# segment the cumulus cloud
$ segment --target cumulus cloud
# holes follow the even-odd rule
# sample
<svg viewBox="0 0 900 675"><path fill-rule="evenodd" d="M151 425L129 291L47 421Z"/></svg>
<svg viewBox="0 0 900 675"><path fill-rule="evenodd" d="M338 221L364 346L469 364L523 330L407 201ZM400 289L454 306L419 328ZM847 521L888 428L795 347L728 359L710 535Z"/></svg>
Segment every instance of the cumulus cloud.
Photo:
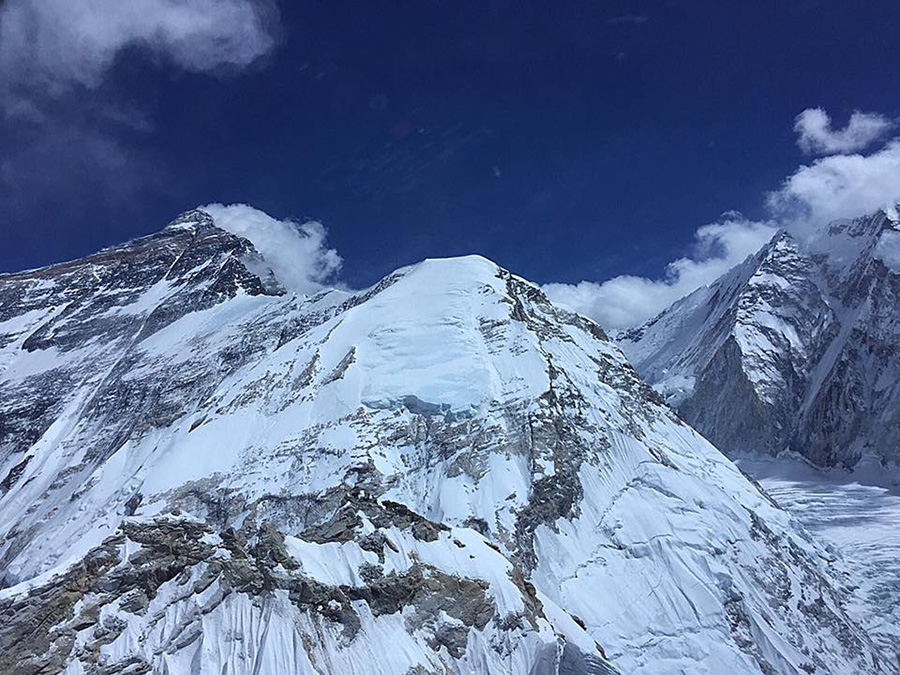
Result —
<svg viewBox="0 0 900 675"><path fill-rule="evenodd" d="M865 113L857 111L852 114L846 127L838 130L832 128L832 120L823 108L808 108L796 116L794 128L798 135L798 145L804 153L827 155L851 153L863 150L884 136L895 125L892 121L882 115L874 113Z"/></svg>
<svg viewBox="0 0 900 675"><path fill-rule="evenodd" d="M767 202L775 218L801 235L837 219L850 218L891 206L900 200L900 138L892 140L883 148L870 154L836 155L819 159L811 164L802 166L784 181L781 187L768 195Z"/></svg>
<svg viewBox="0 0 900 675"><path fill-rule="evenodd" d="M340 269L342 260L337 251L326 246L326 230L322 224L317 222L298 223L288 220L278 220L259 210L244 204L210 204L199 208L211 216L218 227L248 239L267 262L279 280L288 290L301 294L309 294L321 289Z"/></svg>
<svg viewBox="0 0 900 675"><path fill-rule="evenodd" d="M700 287L712 282L732 267L757 251L772 237L776 230L772 224L747 220L737 213L727 213L717 222L703 226L696 231L693 255L674 260L667 265L663 279L652 279L629 275L622 275L601 283L583 281L577 285L559 284L547 284L542 288L551 300L592 318L605 328L615 330L637 325L651 318L680 298Z"/></svg>
<svg viewBox="0 0 900 675"><path fill-rule="evenodd" d="M872 213L880 209L892 209L900 200L900 138L896 138L870 154L833 154L801 166L785 179L779 188L765 195L768 218L763 222L748 221L730 213L719 222L701 227L695 234L695 250L692 256L670 262L661 278L652 279L634 276L620 276L600 283L584 281L576 285L548 284L544 288L550 298L594 319L604 327L615 330L635 326L651 318L678 299L709 283L764 245L777 229L784 228L802 238L833 221ZM829 119L823 110L824 124L815 125L808 109L798 117L798 132L810 131L810 138L818 138L819 148L827 141L833 152L871 143L877 135L884 134L886 117L856 113L847 128L837 132L831 131ZM805 120L803 130L799 128L801 119Z"/></svg>
<svg viewBox="0 0 900 675"><path fill-rule="evenodd" d="M244 0L7 0L0 7L0 78L10 87L59 95L77 86L96 88L122 51L130 47L142 48L155 57L188 71L203 72L225 67L245 67L271 50L276 42L274 28L278 22L274 6L268 2Z"/></svg>

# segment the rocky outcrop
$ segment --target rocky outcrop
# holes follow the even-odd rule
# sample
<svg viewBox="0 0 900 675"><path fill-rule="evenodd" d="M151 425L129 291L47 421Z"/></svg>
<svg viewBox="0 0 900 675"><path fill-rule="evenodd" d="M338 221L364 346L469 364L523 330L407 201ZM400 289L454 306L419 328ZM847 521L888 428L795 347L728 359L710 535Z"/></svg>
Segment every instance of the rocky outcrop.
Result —
<svg viewBox="0 0 900 675"><path fill-rule="evenodd" d="M276 605L279 597L287 598L291 614L326 631L337 632L347 641L366 641L357 607L363 602L372 618L396 614L411 633L418 633L435 654L447 658L447 668L466 653L469 629L484 630L489 622L507 623L488 594L490 584L449 574L432 565L414 562L403 572L384 573L380 566L371 566L356 585L327 585L302 574L302 559L296 560L286 549L284 536L265 522L254 532L228 530L219 536L206 525L190 520L170 518L145 522L126 521L117 533L87 553L78 565L50 579L29 584L26 591L0 598L0 672L32 675L64 671L67 664L78 663L83 673L158 672L166 661L160 654L132 641L124 653L120 649L137 632L144 641L173 613L185 614L176 632L161 646L169 653L183 650L199 639L205 622L226 611L238 596L262 613ZM581 652L575 645L565 645L571 660L606 664L603 660ZM314 662L317 650L308 648L307 657ZM532 625L538 617L525 614ZM262 640L254 649L263 650Z"/></svg>

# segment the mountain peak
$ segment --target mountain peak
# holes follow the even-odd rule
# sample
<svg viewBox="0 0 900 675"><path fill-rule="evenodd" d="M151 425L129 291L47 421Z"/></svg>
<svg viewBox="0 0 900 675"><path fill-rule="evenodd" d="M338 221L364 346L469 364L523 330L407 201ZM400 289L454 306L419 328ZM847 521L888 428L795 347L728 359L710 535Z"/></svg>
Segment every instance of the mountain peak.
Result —
<svg viewBox="0 0 900 675"><path fill-rule="evenodd" d="M476 286L480 285L493 286L497 284L497 280L511 280L516 284L530 289L529 294L533 299L550 303L539 286L514 274L488 258L477 254L441 258L428 258L400 269L388 276L406 276L424 283L428 288L445 287L452 292L452 288L460 288L467 285Z"/></svg>
<svg viewBox="0 0 900 675"><path fill-rule="evenodd" d="M866 382L890 382L900 338L895 319L900 293L900 231L888 209L864 217L833 222L801 240L784 233L777 236L757 256L666 311L644 327L622 336L621 344L639 370L678 407L683 416L732 456L796 451L818 464L853 466L863 461L900 465L897 409L898 389L888 387L869 397Z"/></svg>
<svg viewBox="0 0 900 675"><path fill-rule="evenodd" d="M253 251L247 240L211 227L203 216L187 214L164 237L127 246L93 277L73 275L50 285L36 279L0 279L0 370L0 569L4 570L0 630L0 671L92 673L132 670L178 673L232 670L236 660L260 673L307 672L405 675L422 672L575 675L710 673L893 672L863 632L845 613L842 595L819 547L709 443L675 416L592 321L554 306L536 287L479 256L429 260L397 271L363 292L325 290L310 296L248 292L234 266ZM139 285L124 275L129 263L146 259L154 273Z"/></svg>
<svg viewBox="0 0 900 675"><path fill-rule="evenodd" d="M201 208L195 208L182 213L165 226L162 232L176 232L182 230L196 232L198 228L209 227L216 227L215 222L212 216Z"/></svg>

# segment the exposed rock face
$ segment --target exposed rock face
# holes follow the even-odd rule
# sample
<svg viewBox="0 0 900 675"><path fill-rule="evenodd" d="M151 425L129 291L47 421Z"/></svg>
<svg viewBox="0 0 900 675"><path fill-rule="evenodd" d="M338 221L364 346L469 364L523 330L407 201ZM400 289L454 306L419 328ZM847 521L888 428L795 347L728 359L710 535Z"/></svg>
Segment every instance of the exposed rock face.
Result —
<svg viewBox="0 0 900 675"><path fill-rule="evenodd" d="M809 241L799 242L783 231L760 252L713 283L678 302L644 326L620 335L619 343L639 371L665 395L685 419L731 456L778 453L785 450L797 451L819 466L856 466L862 459L895 466L900 462L900 269L899 258L900 225L894 216L881 212L869 217L831 224Z"/></svg>
<svg viewBox="0 0 900 675"><path fill-rule="evenodd" d="M309 298L286 295L247 241L220 231L204 212L191 212L161 233L71 264L0 278L0 408L2 412L0 518L0 673L253 673L484 673L533 675L637 673L895 673L843 608L848 597L823 561L825 554L711 445L674 415L595 324L552 306L537 288L479 257L432 261L400 270L365 292L326 291Z"/></svg>
<svg viewBox="0 0 900 675"><path fill-rule="evenodd" d="M92 461L102 461L118 449L131 433L164 426L184 413L180 400L167 400L166 390L144 386L134 369L140 352L137 346L182 317L214 307L238 294L252 296L284 292L271 275L264 282L246 266L265 266L249 242L213 226L210 216L196 210L181 217L160 233L74 262L14 275L0 275L0 344L4 349L0 362L0 465L19 459L3 477L1 490L9 490L22 468L22 455L59 419L78 394L89 390L91 399L81 413L91 416L104 433L84 439L91 446L85 457ZM192 384L198 396L209 382L209 370L228 364L196 364L206 372L167 371L170 380L165 389L179 388L178 381ZM18 368L28 368L27 362L42 362L17 378ZM243 350L235 347L233 359L244 358Z"/></svg>

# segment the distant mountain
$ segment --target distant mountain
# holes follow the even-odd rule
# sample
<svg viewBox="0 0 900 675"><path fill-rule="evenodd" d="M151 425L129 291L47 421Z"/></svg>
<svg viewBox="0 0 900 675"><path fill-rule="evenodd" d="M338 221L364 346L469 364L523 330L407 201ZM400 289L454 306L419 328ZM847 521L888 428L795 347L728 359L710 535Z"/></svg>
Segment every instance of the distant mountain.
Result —
<svg viewBox="0 0 900 675"><path fill-rule="evenodd" d="M844 610L850 593L829 566L830 556L701 436L675 416L594 323L551 305L538 288L480 257L433 260L399 270L360 294L330 289L312 297L289 296L249 241L221 230L207 213L194 210L155 235L70 263L0 278L0 673L343 674L487 673L504 675L897 673ZM834 334L826 305L810 334Z"/></svg>
<svg viewBox="0 0 900 675"><path fill-rule="evenodd" d="M620 335L618 343L641 374L678 410L681 416L731 457L796 451L818 466L892 466L900 465L900 226L896 214L883 211L863 218L832 223L804 241L781 231L766 247L714 283L682 299L643 326Z"/></svg>

